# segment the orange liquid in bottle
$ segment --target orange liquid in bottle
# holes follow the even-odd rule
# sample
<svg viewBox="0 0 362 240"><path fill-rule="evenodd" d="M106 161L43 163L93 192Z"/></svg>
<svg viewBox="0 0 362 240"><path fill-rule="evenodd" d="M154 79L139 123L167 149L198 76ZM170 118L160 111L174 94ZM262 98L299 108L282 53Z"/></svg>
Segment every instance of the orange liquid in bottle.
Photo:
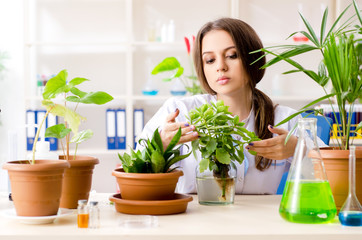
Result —
<svg viewBox="0 0 362 240"><path fill-rule="evenodd" d="M89 216L89 214L78 214L77 223L78 221L78 228L88 228Z"/></svg>

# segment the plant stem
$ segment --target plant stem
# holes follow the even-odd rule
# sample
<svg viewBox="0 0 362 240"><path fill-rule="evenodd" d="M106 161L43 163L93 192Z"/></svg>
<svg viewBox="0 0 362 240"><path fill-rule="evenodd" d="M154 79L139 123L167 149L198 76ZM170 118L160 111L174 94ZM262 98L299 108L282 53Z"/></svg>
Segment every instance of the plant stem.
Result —
<svg viewBox="0 0 362 240"><path fill-rule="evenodd" d="M35 164L35 156L36 146L39 136L41 129L45 121L45 120L49 114L52 108L50 109L48 110L50 111L47 111L39 126L38 127L35 138L34 139L33 147L32 152L32 160L31 164Z"/></svg>
<svg viewBox="0 0 362 240"><path fill-rule="evenodd" d="M75 152L73 158L74 161L76 158L77 149L79 144L77 143L76 142Z"/></svg>
<svg viewBox="0 0 362 240"><path fill-rule="evenodd" d="M61 139L59 139L62 147L63 155L65 156L66 155L65 152L64 145Z"/></svg>

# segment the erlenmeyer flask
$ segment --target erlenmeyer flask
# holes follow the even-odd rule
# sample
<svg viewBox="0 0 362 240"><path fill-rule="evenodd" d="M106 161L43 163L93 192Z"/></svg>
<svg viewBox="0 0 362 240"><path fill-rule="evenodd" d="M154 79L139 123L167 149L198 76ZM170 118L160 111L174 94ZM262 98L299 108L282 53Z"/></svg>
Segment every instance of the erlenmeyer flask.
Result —
<svg viewBox="0 0 362 240"><path fill-rule="evenodd" d="M342 225L349 226L362 226L362 207L356 195L356 189L355 166L356 158L355 151L356 147L354 146L350 146L349 151L350 151L349 158L349 192L348 196L341 209L338 216L340 221Z"/></svg>
<svg viewBox="0 0 362 240"><path fill-rule="evenodd" d="M327 179L323 163L316 140L316 118L302 118L298 120L298 141L294 155L294 159L291 165L280 205L279 212L284 219L291 222L302 223L325 223L331 221L336 216L336 206L334 201L329 183Z"/></svg>

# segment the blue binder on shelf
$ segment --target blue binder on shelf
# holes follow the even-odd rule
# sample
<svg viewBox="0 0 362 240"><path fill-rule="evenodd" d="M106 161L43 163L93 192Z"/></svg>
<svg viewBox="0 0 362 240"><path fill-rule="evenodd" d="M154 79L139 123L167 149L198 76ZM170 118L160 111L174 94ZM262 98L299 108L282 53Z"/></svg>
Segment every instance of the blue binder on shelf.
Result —
<svg viewBox="0 0 362 240"><path fill-rule="evenodd" d="M116 114L116 148L119 149L126 149L126 114L125 109L117 109Z"/></svg>
<svg viewBox="0 0 362 240"><path fill-rule="evenodd" d="M144 125L144 110L142 109L134 109L134 122L133 126L134 140L134 149L136 148L137 144L137 137L140 136L141 133L143 129Z"/></svg>
<svg viewBox="0 0 362 240"><path fill-rule="evenodd" d="M32 150L33 145L36 132L36 126L35 128L36 120L36 111L34 110L27 110L26 113L26 120L27 128L26 132L27 150L30 151Z"/></svg>
<svg viewBox="0 0 362 240"><path fill-rule="evenodd" d="M27 151L31 151L33 147L34 140L37 130L36 124L40 124L44 117L47 111L43 110L28 110L26 111L26 115L27 133ZM57 117L50 114L49 114L45 121L44 126L46 128L47 128L56 124L57 124ZM45 140L50 142L50 150L55 152L58 148L58 139L54 138L46 138Z"/></svg>
<svg viewBox="0 0 362 240"><path fill-rule="evenodd" d="M117 131L116 125L117 121L116 120L116 110L112 109L107 109L106 112L106 124L107 142L107 148L110 149L116 149L116 129Z"/></svg>
<svg viewBox="0 0 362 240"><path fill-rule="evenodd" d="M58 124L58 120L57 116L55 116L51 114L50 113L47 117L46 122L46 126L47 128ZM50 138L45 138L46 141L49 141L50 145L50 151L54 151L58 150L58 139L53 137L48 137Z"/></svg>

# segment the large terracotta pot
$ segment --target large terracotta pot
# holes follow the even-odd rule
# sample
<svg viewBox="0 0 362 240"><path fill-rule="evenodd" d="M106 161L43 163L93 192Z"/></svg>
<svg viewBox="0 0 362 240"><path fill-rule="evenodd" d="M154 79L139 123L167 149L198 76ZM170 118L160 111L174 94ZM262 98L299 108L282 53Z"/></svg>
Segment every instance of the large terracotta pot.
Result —
<svg viewBox="0 0 362 240"><path fill-rule="evenodd" d="M175 170L169 173L125 173L123 169L119 168L120 169L115 169L112 173L113 176L115 176L121 193L122 199L131 200L169 200L174 199L174 194L177 182L179 177L183 175L183 172L180 170Z"/></svg>
<svg viewBox="0 0 362 240"><path fill-rule="evenodd" d="M56 215L59 208L64 170L70 166L66 161L52 160L36 160L34 164L29 164L29 162L25 160L20 161L14 161L8 162L3 165L4 169L8 170L11 185L12 197L16 211L18 216L47 216Z"/></svg>
<svg viewBox="0 0 362 240"><path fill-rule="evenodd" d="M64 176L62 194L60 202L60 207L73 209L77 208L78 200L83 199L89 200L89 193L91 189L92 181L93 170L95 166L99 161L97 158L89 156L76 156L76 159L71 155L69 160L70 168L66 169ZM60 159L64 159L64 156L60 156Z"/></svg>
<svg viewBox="0 0 362 240"><path fill-rule="evenodd" d="M348 193L349 179L348 180L349 170L349 150L338 150L331 148L321 148L320 151L324 164L326 172L337 208L340 209L347 197ZM356 190L357 196L360 201L362 200L362 147L356 147Z"/></svg>

